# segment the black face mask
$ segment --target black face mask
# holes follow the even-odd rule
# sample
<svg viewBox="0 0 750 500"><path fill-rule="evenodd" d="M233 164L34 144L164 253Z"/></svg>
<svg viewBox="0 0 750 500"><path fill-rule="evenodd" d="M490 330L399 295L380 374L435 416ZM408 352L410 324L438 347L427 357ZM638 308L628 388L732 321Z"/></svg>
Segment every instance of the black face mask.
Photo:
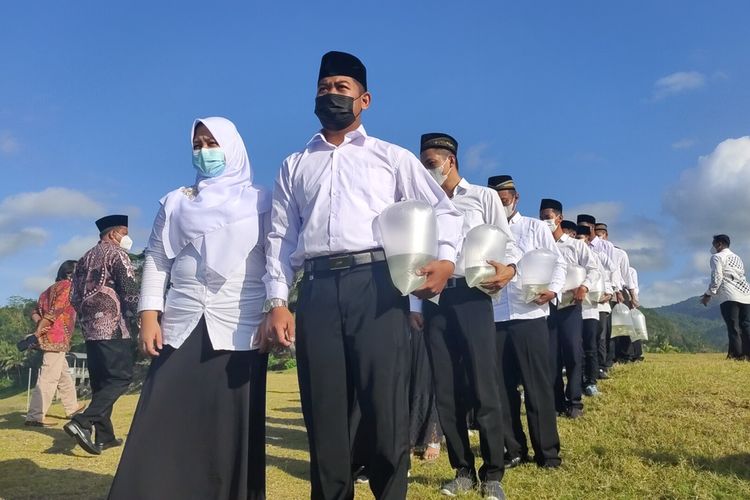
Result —
<svg viewBox="0 0 750 500"><path fill-rule="evenodd" d="M353 110L354 98L345 95L329 93L316 97L315 104L315 113L324 129L334 131L342 130L350 126L356 119Z"/></svg>

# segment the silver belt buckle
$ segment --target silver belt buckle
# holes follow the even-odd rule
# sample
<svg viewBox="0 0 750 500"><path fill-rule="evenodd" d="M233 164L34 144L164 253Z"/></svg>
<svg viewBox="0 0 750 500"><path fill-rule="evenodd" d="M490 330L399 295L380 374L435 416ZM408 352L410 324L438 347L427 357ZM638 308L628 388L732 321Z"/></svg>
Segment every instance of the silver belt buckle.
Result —
<svg viewBox="0 0 750 500"><path fill-rule="evenodd" d="M329 258L329 270L339 270L346 269L351 267L351 261L352 257L349 255L344 256Z"/></svg>

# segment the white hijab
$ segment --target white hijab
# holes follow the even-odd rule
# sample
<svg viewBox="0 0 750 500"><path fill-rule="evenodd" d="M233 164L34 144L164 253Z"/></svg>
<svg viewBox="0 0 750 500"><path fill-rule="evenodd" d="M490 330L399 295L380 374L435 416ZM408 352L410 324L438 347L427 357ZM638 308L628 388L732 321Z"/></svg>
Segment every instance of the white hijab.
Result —
<svg viewBox="0 0 750 500"><path fill-rule="evenodd" d="M259 215L270 210L271 198L269 193L252 185L252 170L244 143L234 124L223 117L210 117L195 120L191 132L191 148L196 125L200 122L207 127L225 153L226 168L218 177L207 178L198 174L194 185L195 197L191 198L184 187L173 191L160 200L165 212L165 223L162 234L165 252L168 258L175 258L189 243L193 245L203 258L206 265L225 279L242 264L261 236Z"/></svg>

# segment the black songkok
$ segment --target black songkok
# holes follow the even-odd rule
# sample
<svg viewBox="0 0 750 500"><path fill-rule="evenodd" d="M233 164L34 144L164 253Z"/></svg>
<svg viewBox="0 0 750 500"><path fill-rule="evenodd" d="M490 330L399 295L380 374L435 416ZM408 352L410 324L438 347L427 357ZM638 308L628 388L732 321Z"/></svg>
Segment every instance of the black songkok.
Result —
<svg viewBox="0 0 750 500"><path fill-rule="evenodd" d="M330 51L322 57L319 73L318 81L326 77L335 76L347 76L357 80L367 91L366 69L362 62L355 56L344 52Z"/></svg>
<svg viewBox="0 0 750 500"><path fill-rule="evenodd" d="M568 230L577 231L577 225L573 221L567 220L563 220L561 224L562 229L564 230Z"/></svg>
<svg viewBox="0 0 750 500"><path fill-rule="evenodd" d="M515 185L512 177L508 175L497 175L499 176L488 177L488 187L492 188L498 191L503 190L515 190Z"/></svg>
<svg viewBox="0 0 750 500"><path fill-rule="evenodd" d="M576 231L577 235L581 235L590 236L591 232L591 228L589 226L581 225L577 225L576 227Z"/></svg>
<svg viewBox="0 0 750 500"><path fill-rule="evenodd" d="M120 226L128 226L128 215L110 215L98 219L95 223L99 231L102 232L107 229Z"/></svg>
<svg viewBox="0 0 750 500"><path fill-rule="evenodd" d="M452 153L453 155L457 155L458 143L452 136L444 133L428 133L421 136L420 153L428 149L437 148L446 150Z"/></svg>
<svg viewBox="0 0 750 500"><path fill-rule="evenodd" d="M551 209L558 212L562 213L563 209L562 203L557 200L545 198L541 200L540 211L547 209Z"/></svg>
<svg viewBox="0 0 750 500"><path fill-rule="evenodd" d="M579 224L583 222L584 223L591 223L589 224L595 225L596 223L596 219L592 215L584 214L579 214L577 217L577 223Z"/></svg>

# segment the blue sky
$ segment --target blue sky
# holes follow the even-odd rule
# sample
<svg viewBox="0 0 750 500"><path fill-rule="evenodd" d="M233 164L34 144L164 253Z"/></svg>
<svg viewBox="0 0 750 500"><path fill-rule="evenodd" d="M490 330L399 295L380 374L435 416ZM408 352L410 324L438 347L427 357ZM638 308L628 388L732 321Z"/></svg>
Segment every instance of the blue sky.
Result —
<svg viewBox="0 0 750 500"><path fill-rule="evenodd" d="M34 296L49 281L61 259L77 257L96 238L93 220L108 211L129 212L136 249L144 247L159 197L176 186L192 184L189 133L193 118L218 114L233 119L245 139L258 183L270 186L283 157L303 146L319 125L312 111L319 57L329 49L355 52L366 64L374 103L363 119L369 133L416 151L421 132L446 130L460 141L461 172L472 182L484 183L488 174L513 174L520 188L522 212L535 216L541 196L561 199L567 207L582 207L611 223L613 241L630 250L640 271L645 305L667 303L703 291L711 233L723 230L735 235L739 253L750 258L750 247L739 241L750 226L742 217L724 219L723 210L750 197L736 187L750 178L750 144L737 138L747 137L750 106L747 25L750 9L748 2L661 1L657 2L380 2L347 4L230 2L50 2L14 2L4 6L0 41L5 48L0 83L0 168L5 175L0 190L0 303L12 295ZM733 173L715 187L711 180L728 172Z"/></svg>

